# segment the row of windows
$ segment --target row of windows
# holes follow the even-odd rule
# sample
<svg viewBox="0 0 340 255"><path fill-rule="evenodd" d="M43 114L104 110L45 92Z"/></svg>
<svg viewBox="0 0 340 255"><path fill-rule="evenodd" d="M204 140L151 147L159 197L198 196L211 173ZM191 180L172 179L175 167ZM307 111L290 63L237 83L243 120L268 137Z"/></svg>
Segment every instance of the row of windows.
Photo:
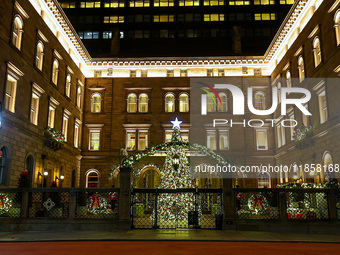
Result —
<svg viewBox="0 0 340 255"><path fill-rule="evenodd" d="M121 0L114 0L98 1L90 0L88 1L81 1L79 5L80 8L118 8L127 6L132 7L148 7L152 6L152 0L127 0L129 1ZM230 5L232 6L236 5L238 6L255 4L253 5L274 5L277 3L281 5L292 4L294 3L294 0L252 0L254 1L246 0L203 0L203 6L217 6ZM153 7L168 7L179 6L200 6L200 0L178 0L178 4L176 0L153 0ZM71 0L69 1L61 0L60 3L63 8L77 8L76 2Z"/></svg>
<svg viewBox="0 0 340 255"><path fill-rule="evenodd" d="M19 50L21 50L23 29L23 21L20 15L16 15L13 22L12 37L12 44ZM6 108L11 110L10 111L14 112L15 98L16 87L16 83L14 78L8 75L7 84L6 94L8 97L7 102L8 108ZM45 52L44 50L45 46L41 40L39 40L36 46L35 57L35 67L41 71L43 71L44 63L44 56ZM60 53L55 53L52 65L51 77L51 81L54 85L58 85L59 79L59 74L60 64L57 55ZM72 77L69 71L66 76L65 89L65 94L67 97L71 97L71 93ZM77 87L76 104L79 107L81 107L82 90L80 85Z"/></svg>
<svg viewBox="0 0 340 255"><path fill-rule="evenodd" d="M138 15L134 15L122 16L118 15L106 16L103 17L103 23L124 23L125 21L130 22L153 22L157 23L180 22L198 22L202 21L207 22L215 22L228 20L232 21L237 20L253 20L257 21L266 20L276 20L278 16L274 13L263 13L247 14L249 13L243 14L236 14L233 13L229 14L176 14L178 15L173 14L151 15L141 15L143 14Z"/></svg>

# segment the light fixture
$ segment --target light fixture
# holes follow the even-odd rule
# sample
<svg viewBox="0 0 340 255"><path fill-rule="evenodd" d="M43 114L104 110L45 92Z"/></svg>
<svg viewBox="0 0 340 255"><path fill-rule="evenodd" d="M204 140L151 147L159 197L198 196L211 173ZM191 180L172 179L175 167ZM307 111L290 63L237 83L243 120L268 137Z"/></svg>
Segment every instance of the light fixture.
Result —
<svg viewBox="0 0 340 255"><path fill-rule="evenodd" d="M45 168L44 171L44 177L46 178L47 177L49 172L48 168Z"/></svg>

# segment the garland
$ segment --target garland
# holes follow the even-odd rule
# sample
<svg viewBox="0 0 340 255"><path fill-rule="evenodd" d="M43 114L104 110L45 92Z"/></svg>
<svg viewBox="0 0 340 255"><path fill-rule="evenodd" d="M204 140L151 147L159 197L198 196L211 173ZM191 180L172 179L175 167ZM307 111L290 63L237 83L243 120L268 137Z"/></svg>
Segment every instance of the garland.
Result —
<svg viewBox="0 0 340 255"><path fill-rule="evenodd" d="M64 142L65 140L65 138L64 133L63 135L61 131L56 131L55 129L48 127L46 130L46 132L50 134L55 140L59 142Z"/></svg>
<svg viewBox="0 0 340 255"><path fill-rule="evenodd" d="M307 127L303 125L302 126L300 129L295 128L295 133L294 131L293 137L295 140L300 141L306 137L311 134L312 128L311 126Z"/></svg>
<svg viewBox="0 0 340 255"><path fill-rule="evenodd" d="M253 194L255 195L251 195L248 200L248 207L252 214L260 215L264 214L268 212L268 206L267 208L268 202L266 198L266 197L260 194Z"/></svg>
<svg viewBox="0 0 340 255"><path fill-rule="evenodd" d="M11 199L9 198L7 194L0 193L0 215L7 213L12 206L12 204L13 204Z"/></svg>

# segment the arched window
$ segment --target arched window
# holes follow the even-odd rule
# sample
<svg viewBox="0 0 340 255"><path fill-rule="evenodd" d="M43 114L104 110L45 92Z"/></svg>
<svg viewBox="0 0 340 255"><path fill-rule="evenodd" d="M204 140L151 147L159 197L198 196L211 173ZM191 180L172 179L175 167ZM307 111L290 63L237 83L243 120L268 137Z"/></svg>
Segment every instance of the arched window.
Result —
<svg viewBox="0 0 340 255"><path fill-rule="evenodd" d="M264 110L265 108L265 97L263 92L256 92L254 98L255 96L254 105L255 109L260 110Z"/></svg>
<svg viewBox="0 0 340 255"><path fill-rule="evenodd" d="M305 72L304 61L302 56L301 55L298 59L298 67L299 77L300 83L304 80L305 76Z"/></svg>
<svg viewBox="0 0 340 255"><path fill-rule="evenodd" d="M215 105L216 100L215 96L211 95L212 96L208 95L207 96L207 112L216 112L216 103Z"/></svg>
<svg viewBox="0 0 340 255"><path fill-rule="evenodd" d="M175 103L174 99L175 99L174 95L171 93L170 93L166 95L165 100L165 112L174 112L175 110Z"/></svg>
<svg viewBox="0 0 340 255"><path fill-rule="evenodd" d="M136 94L130 94L128 95L127 104L127 112L132 113L138 112L137 111L137 98Z"/></svg>
<svg viewBox="0 0 340 255"><path fill-rule="evenodd" d="M335 14L334 18L335 26L334 24L336 38L337 44L338 45L340 45L340 8Z"/></svg>
<svg viewBox="0 0 340 255"><path fill-rule="evenodd" d="M54 59L53 63L52 72L52 81L56 86L58 82L59 64L59 63L57 59Z"/></svg>
<svg viewBox="0 0 340 255"><path fill-rule="evenodd" d="M16 16L13 23L12 40L13 45L20 50L21 48L22 37L23 29L23 22L21 17L20 16Z"/></svg>
<svg viewBox="0 0 340 255"><path fill-rule="evenodd" d="M86 179L86 188L98 188L99 186L100 173L99 171L95 169L90 169L92 170L88 170L85 175Z"/></svg>
<svg viewBox="0 0 340 255"><path fill-rule="evenodd" d="M91 100L91 112L96 113L100 113L101 111L101 95L98 93L96 93L92 95Z"/></svg>
<svg viewBox="0 0 340 255"><path fill-rule="evenodd" d="M271 186L270 177L269 173L263 172L261 173L259 173L258 178L258 188L266 188L264 187L270 188Z"/></svg>
<svg viewBox="0 0 340 255"><path fill-rule="evenodd" d="M148 95L144 93L142 94L140 94L139 97L139 112L145 113L148 112Z"/></svg>
<svg viewBox="0 0 340 255"><path fill-rule="evenodd" d="M7 181L8 168L9 160L9 155L7 147L2 147L0 151L0 184L5 185L6 185Z"/></svg>
<svg viewBox="0 0 340 255"><path fill-rule="evenodd" d="M71 88L72 78L70 74L67 74L66 82L65 87L65 93L67 97L70 97Z"/></svg>
<svg viewBox="0 0 340 255"><path fill-rule="evenodd" d="M36 60L35 64L38 69L41 70L42 70L43 66L44 47L43 43L40 40L37 45L36 52Z"/></svg>
<svg viewBox="0 0 340 255"><path fill-rule="evenodd" d="M32 183L34 171L34 159L32 155L29 155L26 159L26 169L29 174L29 181L31 187L32 185Z"/></svg>
<svg viewBox="0 0 340 255"><path fill-rule="evenodd" d="M227 95L224 93L219 93L220 98L222 103L222 106L219 101L218 103L218 111L221 112L227 112Z"/></svg>
<svg viewBox="0 0 340 255"><path fill-rule="evenodd" d="M286 72L286 83L288 88L291 88L292 87L292 83L291 74L289 70Z"/></svg>
<svg viewBox="0 0 340 255"><path fill-rule="evenodd" d="M186 93L182 93L179 97L179 111L182 112L189 112L189 97Z"/></svg>
<svg viewBox="0 0 340 255"><path fill-rule="evenodd" d="M317 67L321 62L321 52L320 39L317 37L315 37L313 41L313 47L314 59L315 67Z"/></svg>
<svg viewBox="0 0 340 255"><path fill-rule="evenodd" d="M323 155L323 166L325 166L327 167L325 173L325 179L327 180L334 179L335 177L334 173L334 169L333 160L331 155L329 151L325 151Z"/></svg>

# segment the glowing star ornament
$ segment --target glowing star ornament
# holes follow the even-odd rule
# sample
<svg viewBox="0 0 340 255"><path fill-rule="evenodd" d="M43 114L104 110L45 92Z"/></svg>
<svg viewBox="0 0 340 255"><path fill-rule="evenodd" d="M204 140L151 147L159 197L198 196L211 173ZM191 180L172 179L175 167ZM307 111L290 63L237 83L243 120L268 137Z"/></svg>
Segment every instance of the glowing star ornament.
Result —
<svg viewBox="0 0 340 255"><path fill-rule="evenodd" d="M179 130L180 128L180 124L184 121L179 121L177 117L176 118L173 122L172 120L171 122L173 125L172 129L178 128Z"/></svg>

